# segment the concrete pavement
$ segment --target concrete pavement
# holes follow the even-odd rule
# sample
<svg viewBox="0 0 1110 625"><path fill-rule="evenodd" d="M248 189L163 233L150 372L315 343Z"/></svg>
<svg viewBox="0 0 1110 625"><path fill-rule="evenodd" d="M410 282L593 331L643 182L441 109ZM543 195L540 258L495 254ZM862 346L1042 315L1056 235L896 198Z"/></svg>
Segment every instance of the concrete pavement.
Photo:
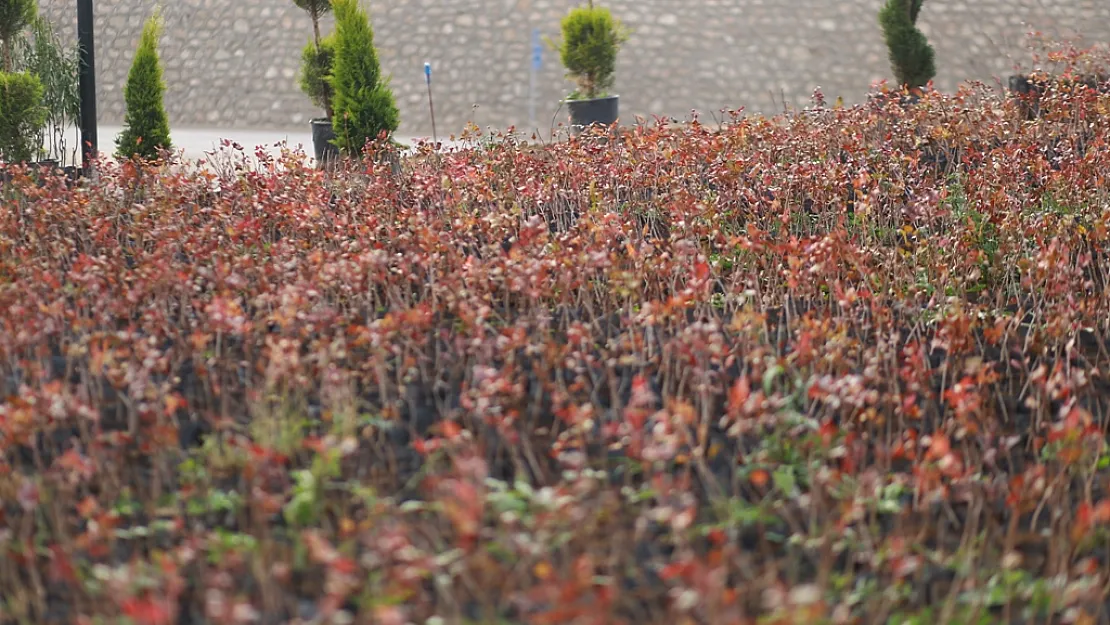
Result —
<svg viewBox="0 0 1110 625"><path fill-rule="evenodd" d="M307 127L302 131L250 129L178 128L171 128L171 141L175 152L182 155L187 162L210 158L212 152L221 151L221 143L226 139L242 146L246 154L252 158L258 148L274 156L280 155L282 142L291 150L300 149L310 162L314 160L311 132ZM122 131L122 126L99 125L97 131L100 154L107 157L114 153L116 139ZM431 137L397 136L398 142L414 147L422 139L431 141ZM462 142L439 139L443 149L448 150L463 146ZM79 131L73 128L68 139L68 145L75 146L80 144Z"/></svg>

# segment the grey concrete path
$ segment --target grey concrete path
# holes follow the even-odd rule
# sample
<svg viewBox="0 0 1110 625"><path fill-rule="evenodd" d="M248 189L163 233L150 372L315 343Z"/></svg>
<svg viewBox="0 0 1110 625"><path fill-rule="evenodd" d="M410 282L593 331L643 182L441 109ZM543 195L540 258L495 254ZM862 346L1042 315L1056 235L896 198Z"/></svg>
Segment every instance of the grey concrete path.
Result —
<svg viewBox="0 0 1110 625"><path fill-rule="evenodd" d="M222 140L226 139L239 144L249 153L254 153L255 149L260 147L272 154L280 154L281 148L279 144L284 142L289 149L300 149L311 157L313 152L311 132L306 128L304 132L284 130L182 128L184 129L171 129L171 138L176 150L184 152L184 157L190 160L205 158L206 153L220 148ZM122 131L121 127L103 126L97 131L102 145L106 137L111 137L109 144L114 147L115 138ZM395 138L403 144L414 146L422 139L431 142L431 137L399 136ZM447 149L461 145L457 142L439 141Z"/></svg>
<svg viewBox="0 0 1110 625"><path fill-rule="evenodd" d="M220 151L223 140L227 139L242 146L246 154L252 158L258 148L271 155L280 155L283 143L290 149L304 152L309 163L314 160L311 133L307 127L304 131L246 129L171 128L171 139L174 151L182 155L185 160L194 161L211 158L210 153ZM97 132L100 153L108 157L114 152L116 139L123 129L119 126L100 125ZM414 147L422 138L431 142L431 137L396 136L400 143ZM450 150L464 146L461 142L440 139L441 149ZM79 132L74 128L69 139L70 145L79 145Z"/></svg>

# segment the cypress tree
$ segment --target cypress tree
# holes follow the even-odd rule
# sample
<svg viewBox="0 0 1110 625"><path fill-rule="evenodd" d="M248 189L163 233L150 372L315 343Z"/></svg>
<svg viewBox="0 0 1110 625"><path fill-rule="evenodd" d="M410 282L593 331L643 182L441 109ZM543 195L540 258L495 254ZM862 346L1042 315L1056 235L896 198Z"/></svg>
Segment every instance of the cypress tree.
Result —
<svg viewBox="0 0 1110 625"><path fill-rule="evenodd" d="M30 160L35 149L35 139L39 138L39 132L46 120L46 110L42 105L44 87L37 77L25 72L19 73L8 73L0 71L0 159L9 162L20 162Z"/></svg>
<svg viewBox="0 0 1110 625"><path fill-rule="evenodd" d="M149 160L157 158L161 149L171 150L170 132L168 118L163 103L164 85L158 51L158 44L162 26L161 15L158 11L146 21L125 87L126 110L123 131L117 140L117 157L124 158L138 157Z"/></svg>
<svg viewBox="0 0 1110 625"><path fill-rule="evenodd" d="M35 0L0 0L0 159L9 162L28 161L35 150L35 142L45 121L46 109L42 106L44 87L40 78L25 71L16 73L16 56L17 44L26 27L37 19L37 4Z"/></svg>
<svg viewBox="0 0 1110 625"><path fill-rule="evenodd" d="M336 136L336 144L347 156L360 156L367 141L376 140L381 132L392 133L399 126L399 113L387 80L382 75L374 46L372 29L367 14L359 7L358 0L333 0L333 10L336 20L333 70L330 78L334 93L332 105L334 114L333 123Z"/></svg>
<svg viewBox="0 0 1110 625"><path fill-rule="evenodd" d="M925 0L888 0L879 13L878 18L889 53L891 66L900 86L913 90L923 88L935 75L935 52L924 35L916 26L916 21Z"/></svg>

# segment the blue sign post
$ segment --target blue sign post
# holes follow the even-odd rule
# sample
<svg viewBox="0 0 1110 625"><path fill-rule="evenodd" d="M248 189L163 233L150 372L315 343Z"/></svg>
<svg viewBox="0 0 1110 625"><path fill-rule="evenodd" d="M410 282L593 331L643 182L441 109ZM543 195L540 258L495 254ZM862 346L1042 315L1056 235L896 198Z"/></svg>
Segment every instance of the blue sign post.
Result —
<svg viewBox="0 0 1110 625"><path fill-rule="evenodd" d="M536 111L536 89L537 75L542 67L543 59L543 51L540 32L539 29L533 29L532 36L532 59L529 86L529 115L530 125L533 130L537 130Z"/></svg>
<svg viewBox="0 0 1110 625"><path fill-rule="evenodd" d="M539 29L533 29L532 61L533 69L539 71L542 67L543 50L541 42L541 38Z"/></svg>
<svg viewBox="0 0 1110 625"><path fill-rule="evenodd" d="M424 62L424 72L428 93L429 105L433 135L433 143L438 145L438 140L436 130L431 84L432 69L430 62Z"/></svg>

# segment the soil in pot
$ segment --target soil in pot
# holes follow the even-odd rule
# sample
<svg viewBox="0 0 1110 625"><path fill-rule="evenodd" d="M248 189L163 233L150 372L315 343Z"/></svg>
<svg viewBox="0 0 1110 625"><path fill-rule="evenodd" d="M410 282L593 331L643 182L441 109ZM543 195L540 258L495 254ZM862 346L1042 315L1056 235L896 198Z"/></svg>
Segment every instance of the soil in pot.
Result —
<svg viewBox="0 0 1110 625"><path fill-rule="evenodd" d="M570 100L566 101L570 113L571 123L571 129L574 134L578 134L587 127L593 125L610 126L617 122L619 111L619 96L614 95L600 98Z"/></svg>

